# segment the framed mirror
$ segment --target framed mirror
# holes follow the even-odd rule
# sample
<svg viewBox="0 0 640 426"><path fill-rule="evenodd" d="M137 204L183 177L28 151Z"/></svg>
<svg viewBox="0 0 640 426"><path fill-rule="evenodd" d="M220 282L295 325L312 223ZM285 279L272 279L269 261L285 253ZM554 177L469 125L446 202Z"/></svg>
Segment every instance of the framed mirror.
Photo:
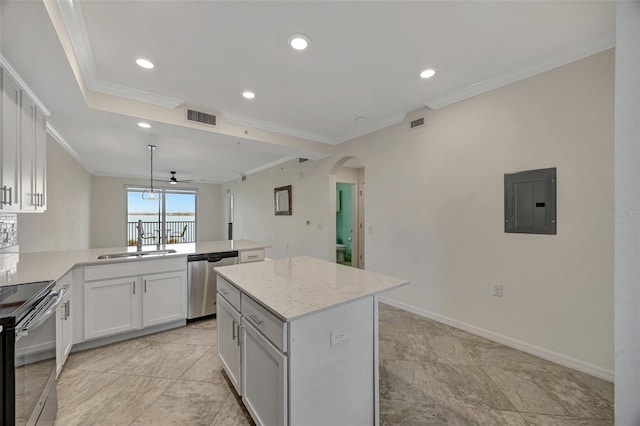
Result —
<svg viewBox="0 0 640 426"><path fill-rule="evenodd" d="M274 201L275 215L292 215L292 185L280 187L274 189Z"/></svg>

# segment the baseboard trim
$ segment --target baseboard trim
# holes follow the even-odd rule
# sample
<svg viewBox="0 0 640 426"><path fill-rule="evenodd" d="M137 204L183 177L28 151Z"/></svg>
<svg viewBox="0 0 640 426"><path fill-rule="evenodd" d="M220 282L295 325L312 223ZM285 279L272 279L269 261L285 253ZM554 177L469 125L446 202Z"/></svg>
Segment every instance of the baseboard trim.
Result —
<svg viewBox="0 0 640 426"><path fill-rule="evenodd" d="M423 317L451 326L504 345L539 357L555 363L593 376L614 383L614 372L566 355L562 354L502 335L458 320L418 308L414 306L388 298L380 295L379 301L386 304L399 308Z"/></svg>
<svg viewBox="0 0 640 426"><path fill-rule="evenodd" d="M70 353L91 349L110 344L116 343L135 338L164 331L175 328L186 326L186 320L179 320L134 331L96 339L74 344Z"/></svg>

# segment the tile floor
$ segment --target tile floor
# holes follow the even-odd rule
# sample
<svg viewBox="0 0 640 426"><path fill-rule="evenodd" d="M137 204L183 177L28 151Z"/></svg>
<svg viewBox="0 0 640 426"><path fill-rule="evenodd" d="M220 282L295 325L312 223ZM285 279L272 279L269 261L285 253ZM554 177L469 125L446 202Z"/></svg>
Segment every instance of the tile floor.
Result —
<svg viewBox="0 0 640 426"><path fill-rule="evenodd" d="M589 426L613 424L613 385L594 378L415 315L380 304L380 425L572 425ZM216 354L216 321L210 320L180 328L71 355L58 382L59 411L56 425L249 425L253 423L230 387Z"/></svg>

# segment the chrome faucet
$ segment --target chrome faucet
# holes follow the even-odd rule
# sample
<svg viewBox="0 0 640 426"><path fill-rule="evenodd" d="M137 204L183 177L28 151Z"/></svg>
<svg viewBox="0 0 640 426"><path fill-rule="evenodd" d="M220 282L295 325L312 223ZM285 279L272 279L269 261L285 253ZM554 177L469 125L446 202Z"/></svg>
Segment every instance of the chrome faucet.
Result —
<svg viewBox="0 0 640 426"><path fill-rule="evenodd" d="M139 220L137 224L137 241L136 245L137 251L142 251L143 240L144 232L142 222L142 220Z"/></svg>

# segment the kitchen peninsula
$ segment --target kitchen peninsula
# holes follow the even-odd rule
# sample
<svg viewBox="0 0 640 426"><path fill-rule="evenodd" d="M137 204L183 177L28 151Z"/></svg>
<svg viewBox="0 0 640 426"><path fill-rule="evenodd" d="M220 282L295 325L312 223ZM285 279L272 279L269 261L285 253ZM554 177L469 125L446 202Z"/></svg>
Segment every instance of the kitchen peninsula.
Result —
<svg viewBox="0 0 640 426"><path fill-rule="evenodd" d="M216 268L218 275L218 352L228 376L257 425L325 425L329 424L372 425L379 423L378 388L378 293L405 285L408 281L309 257L293 257L269 261Z"/></svg>

